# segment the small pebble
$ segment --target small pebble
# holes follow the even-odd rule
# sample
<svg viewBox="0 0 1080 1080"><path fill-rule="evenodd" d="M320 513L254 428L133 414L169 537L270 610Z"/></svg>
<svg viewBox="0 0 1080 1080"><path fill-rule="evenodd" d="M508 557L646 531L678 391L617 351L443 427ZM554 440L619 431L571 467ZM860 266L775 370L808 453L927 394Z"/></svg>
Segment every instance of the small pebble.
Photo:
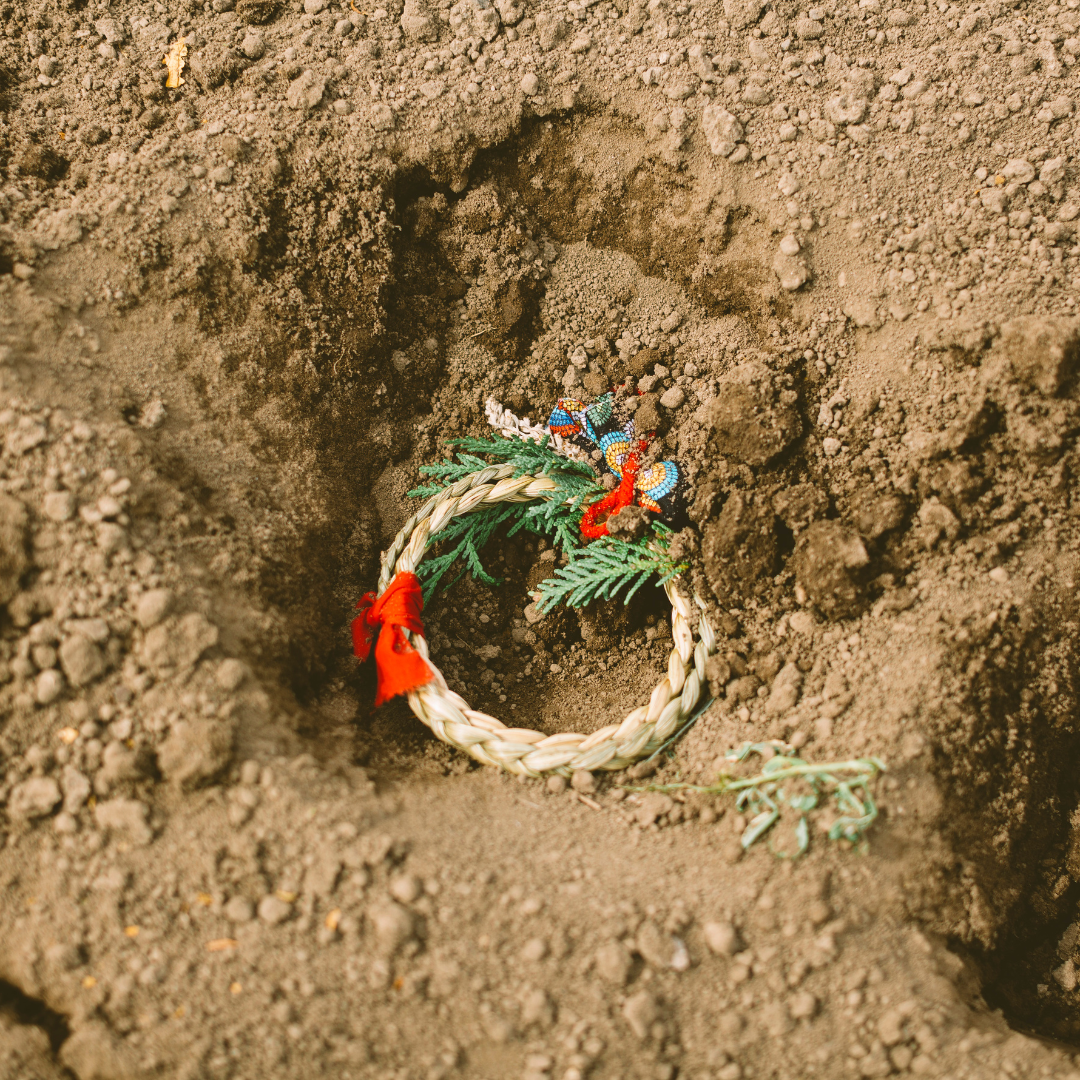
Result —
<svg viewBox="0 0 1080 1080"><path fill-rule="evenodd" d="M537 962L544 959L548 954L548 946L545 940L537 937L528 940L523 947L521 953L522 958L528 961Z"/></svg>
<svg viewBox="0 0 1080 1080"><path fill-rule="evenodd" d="M402 874L394 877L389 884L389 892L393 898L403 904L410 904L416 901L423 893L423 884L417 877L411 874Z"/></svg>
<svg viewBox="0 0 1080 1080"><path fill-rule="evenodd" d="M64 795L64 810L73 814L78 812L86 802L92 790L90 780L71 765L66 765L62 771L61 782Z"/></svg>
<svg viewBox="0 0 1080 1080"><path fill-rule="evenodd" d="M287 919L292 911L292 906L273 894L263 896L258 905L258 915L260 920L271 926L277 925Z"/></svg>
<svg viewBox="0 0 1080 1080"><path fill-rule="evenodd" d="M670 968L676 951L673 937L667 933L653 920L647 920L639 927L636 939L636 949L645 961L657 969Z"/></svg>
<svg viewBox="0 0 1080 1080"><path fill-rule="evenodd" d="M677 409L683 405L686 399L685 391L679 386L673 386L664 391L660 398L660 404L665 408L671 410Z"/></svg>
<svg viewBox="0 0 1080 1080"><path fill-rule="evenodd" d="M44 515L52 521L59 523L69 521L75 514L75 500L73 495L66 491L54 491L46 494L43 499L42 508Z"/></svg>
<svg viewBox="0 0 1080 1080"><path fill-rule="evenodd" d="M711 921L705 923L702 929L706 943L712 952L725 956L731 956L738 952L740 943L738 932L732 924L725 922Z"/></svg>
<svg viewBox="0 0 1080 1080"><path fill-rule="evenodd" d="M149 806L137 800L124 798L115 798L97 804L94 810L95 824L103 831L116 833L124 840L140 845L148 844L153 835L148 823Z"/></svg>
<svg viewBox="0 0 1080 1080"><path fill-rule="evenodd" d="M49 705L59 697L63 689L63 678L59 671L51 668L40 672L37 678L35 686L35 697L38 703L43 706Z"/></svg>
<svg viewBox="0 0 1080 1080"><path fill-rule="evenodd" d="M372 926L376 940L381 952L386 955L391 955L413 940L416 930L412 914L400 905L391 901L372 904L366 915Z"/></svg>
<svg viewBox="0 0 1080 1080"><path fill-rule="evenodd" d="M241 686L248 674L248 668L243 662L234 658L228 658L219 665L215 677L219 686L228 692L233 692Z"/></svg>
<svg viewBox="0 0 1080 1080"><path fill-rule="evenodd" d="M577 770L572 774L571 785L575 791L584 794L591 794L595 793L597 785L594 777L590 771L584 770Z"/></svg>
<svg viewBox="0 0 1080 1080"><path fill-rule="evenodd" d="M106 555L112 555L127 546L127 534L123 527L113 522L102 521L97 527L96 539L98 548Z"/></svg>
<svg viewBox="0 0 1080 1080"><path fill-rule="evenodd" d="M99 648L86 637L80 634L74 634L66 639L60 647L59 656L64 673L73 686L78 687L84 686L100 676L105 671L105 660Z"/></svg>
<svg viewBox="0 0 1080 1080"><path fill-rule="evenodd" d="M535 74L530 72L525 75L521 81L521 89L524 94L529 97L535 96L539 89L539 79Z"/></svg>
<svg viewBox="0 0 1080 1080"><path fill-rule="evenodd" d="M110 495L107 495L100 498L97 504L97 508L104 519L114 518L120 515L123 511L123 506L116 498Z"/></svg>
<svg viewBox="0 0 1080 1080"><path fill-rule="evenodd" d="M623 986L628 982L633 966L633 957L622 943L617 941L606 943L598 948L594 958L595 969L602 979L616 986Z"/></svg>
<svg viewBox="0 0 1080 1080"><path fill-rule="evenodd" d="M241 50L249 59L256 60L260 59L263 55L265 51L265 42L263 36L260 32L253 30L248 30L241 44Z"/></svg>
<svg viewBox="0 0 1080 1080"><path fill-rule="evenodd" d="M224 913L227 919L237 924L250 922L254 916L254 907L251 901L244 896L236 895L227 902L224 908ZM263 900L278 899L275 897L268 897Z"/></svg>
<svg viewBox="0 0 1080 1080"><path fill-rule="evenodd" d="M43 670L55 667L57 662L57 655L56 650L49 645L35 645L31 651L31 655L33 662L38 668Z"/></svg>
<svg viewBox="0 0 1080 1080"><path fill-rule="evenodd" d="M622 1009L623 1016L635 1036L641 1041L647 1039L651 1031L652 1026L660 1017L660 1010L656 1000L648 990L642 990L627 998Z"/></svg>
<svg viewBox="0 0 1080 1080"><path fill-rule="evenodd" d="M46 816L52 812L61 799L60 787L52 777L35 777L15 785L10 794L7 807L8 815L14 820L30 820Z"/></svg>
<svg viewBox="0 0 1080 1080"><path fill-rule="evenodd" d="M135 617L140 626L147 629L156 625L167 615L172 604L172 594L169 589L160 588L150 590L142 594L137 601L135 611Z"/></svg>

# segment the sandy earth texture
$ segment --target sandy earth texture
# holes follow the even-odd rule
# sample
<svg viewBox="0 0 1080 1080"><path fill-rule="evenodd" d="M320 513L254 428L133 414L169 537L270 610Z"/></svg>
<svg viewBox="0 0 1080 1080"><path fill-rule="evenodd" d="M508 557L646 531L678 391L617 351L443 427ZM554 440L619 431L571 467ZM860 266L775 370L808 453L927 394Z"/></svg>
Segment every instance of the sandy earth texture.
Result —
<svg viewBox="0 0 1080 1080"><path fill-rule="evenodd" d="M310 0L8 0L0 3L0 1077L99 1080L335 1077L344 1080L794 1080L806 1077L1080 1077L1080 820L1077 766L1079 324L1078 3L751 0L391 0L380 6ZM589 397L614 387L690 481L689 516L676 540L722 644L708 671L715 702L673 751L626 775L513 781L438 743L399 701L373 713L374 673L351 658L347 618L415 502L405 495L451 436L484 433L487 398L540 421L564 392ZM655 598L535 620L528 594L560 557L534 536L491 543L497 589L464 577L425 612L433 656L467 700L515 725L592 732L646 699L671 649L670 612ZM738 842L747 822L728 798L626 790L666 781L711 782L730 747L782 738L813 762L877 754L889 767L874 788L882 809L863 853L827 840L828 811L813 811L809 853L793 861Z"/></svg>

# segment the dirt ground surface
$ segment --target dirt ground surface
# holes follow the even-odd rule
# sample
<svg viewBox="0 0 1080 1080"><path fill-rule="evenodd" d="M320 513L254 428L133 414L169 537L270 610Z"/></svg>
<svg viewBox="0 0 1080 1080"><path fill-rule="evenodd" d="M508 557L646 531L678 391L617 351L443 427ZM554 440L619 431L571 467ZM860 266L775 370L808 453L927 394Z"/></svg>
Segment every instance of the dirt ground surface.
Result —
<svg viewBox="0 0 1080 1080"><path fill-rule="evenodd" d="M0 0L0 1076L5 1080L307 1080L797 1080L809 1077L1080 1078L1080 808L1077 651L1080 580L1080 236L1080 2L879 0L391 0L370 9L326 0ZM418 504L406 494L453 436L485 434L487 398L541 423L560 395L595 396L613 387L689 480L689 516L677 539L722 645L708 672L715 702L682 741L643 769L517 781L440 744L399 700L374 712L374 671L353 659L347 623L393 537ZM551 547L521 535L494 540L485 555L504 585L461 579L424 611L432 656L467 701L515 726L593 732L647 699L672 647L664 596L534 620L528 590L554 566ZM828 840L829 813L814 810L808 854L794 861L739 842L747 823L730 798L627 791L651 782L712 782L729 748L781 738L812 762L878 755L889 767L873 788L882 808L863 852Z"/></svg>

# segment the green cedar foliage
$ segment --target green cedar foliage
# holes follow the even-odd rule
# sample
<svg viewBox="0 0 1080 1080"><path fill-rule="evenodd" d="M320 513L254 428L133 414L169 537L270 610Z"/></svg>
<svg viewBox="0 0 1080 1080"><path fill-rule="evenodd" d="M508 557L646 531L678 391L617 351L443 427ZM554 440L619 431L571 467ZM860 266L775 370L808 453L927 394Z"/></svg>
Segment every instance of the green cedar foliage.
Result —
<svg viewBox="0 0 1080 1080"><path fill-rule="evenodd" d="M686 569L685 564L677 564L667 555L667 528L655 523L653 535L630 542L609 536L596 539L581 550L571 554L571 561L540 584L541 599L538 605L540 612L547 613L562 602L572 607L583 607L596 600L609 600L624 589L628 589L624 602L628 604L635 593L655 575L660 577L659 586Z"/></svg>
<svg viewBox="0 0 1080 1080"><path fill-rule="evenodd" d="M451 520L432 540L440 545L440 553L424 560L418 569L426 604L457 561L464 565L455 581L468 571L487 585L502 584L484 568L479 554L498 529L506 525L508 537L522 530L549 537L571 560L541 585L541 608L546 611L563 602L577 608L597 599L609 599L628 587L627 601L653 574L659 575L661 584L685 568L667 557L667 529L656 522L652 536L630 543L607 536L584 546L579 522L585 507L607 494L587 464L569 459L550 447L548 438L539 443L519 437L489 437L452 440L453 457L421 468L421 472L436 479L409 492L410 496L427 498L493 462L513 463L515 477L527 474L549 476L558 487L547 499L524 503L500 503Z"/></svg>

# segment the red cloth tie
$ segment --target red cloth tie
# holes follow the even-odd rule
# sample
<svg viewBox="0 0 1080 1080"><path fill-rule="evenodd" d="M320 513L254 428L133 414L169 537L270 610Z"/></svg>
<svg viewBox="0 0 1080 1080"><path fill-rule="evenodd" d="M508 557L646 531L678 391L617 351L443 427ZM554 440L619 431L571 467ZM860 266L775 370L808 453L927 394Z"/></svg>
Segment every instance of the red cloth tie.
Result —
<svg viewBox="0 0 1080 1080"><path fill-rule="evenodd" d="M434 675L430 667L405 637L404 631L423 634L421 615L423 604L421 584L414 573L398 573L381 597L372 592L365 594L356 606L360 613L352 621L353 652L362 661L367 659L374 636L378 633L375 654L377 677L376 707L397 695L406 694L433 680Z"/></svg>
<svg viewBox="0 0 1080 1080"><path fill-rule="evenodd" d="M637 453L631 452L624 463L620 485L601 500L590 505L583 514L580 525L581 533L592 540L608 534L607 520L624 507L633 503L636 477L639 469ZM606 515L603 523L597 524L597 519L602 512Z"/></svg>

